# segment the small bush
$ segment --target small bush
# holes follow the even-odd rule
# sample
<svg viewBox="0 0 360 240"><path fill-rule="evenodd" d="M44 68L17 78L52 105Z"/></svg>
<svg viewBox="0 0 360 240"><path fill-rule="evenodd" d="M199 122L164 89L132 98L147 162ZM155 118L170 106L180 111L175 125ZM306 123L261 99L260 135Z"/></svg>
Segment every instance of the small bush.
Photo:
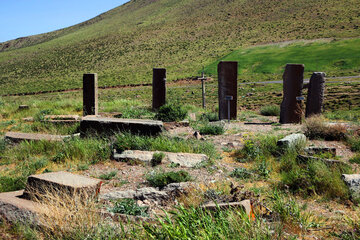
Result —
<svg viewBox="0 0 360 240"><path fill-rule="evenodd" d="M165 154L161 152L159 153L154 153L151 160L151 165L154 167L161 164L162 160L164 159L165 155Z"/></svg>
<svg viewBox="0 0 360 240"><path fill-rule="evenodd" d="M218 113L205 113L201 115L200 120L203 121L214 122L219 120Z"/></svg>
<svg viewBox="0 0 360 240"><path fill-rule="evenodd" d="M169 122L180 121L184 120L187 114L187 112L181 105L177 104L165 104L159 108L158 112L155 116L156 119L166 122Z"/></svg>
<svg viewBox="0 0 360 240"><path fill-rule="evenodd" d="M6 148L7 143L5 139L4 138L0 138L0 153L4 152Z"/></svg>
<svg viewBox="0 0 360 240"><path fill-rule="evenodd" d="M99 177L100 179L105 180L110 180L116 176L117 175L117 171L110 171L112 172L101 174Z"/></svg>
<svg viewBox="0 0 360 240"><path fill-rule="evenodd" d="M141 207L132 199L123 199L114 203L114 206L108 209L110 212L123 214L137 216L147 217L148 216L147 209L148 211L148 207L147 206Z"/></svg>
<svg viewBox="0 0 360 240"><path fill-rule="evenodd" d="M224 133L224 128L223 126L215 125L206 125L204 126L199 129L200 133L200 134L205 135L220 135Z"/></svg>
<svg viewBox="0 0 360 240"><path fill-rule="evenodd" d="M191 177L189 173L183 170L176 172L173 171L169 172L154 172L147 176L147 180L152 187L157 187L162 188L171 183L173 183L186 182L191 180Z"/></svg>
<svg viewBox="0 0 360 240"><path fill-rule="evenodd" d="M346 128L344 125L338 124L331 125L327 125L323 116L319 115L318 116L314 116L305 120L304 131L305 135L310 139L323 139L329 141L334 141L332 140L338 141L346 139Z"/></svg>
<svg viewBox="0 0 360 240"><path fill-rule="evenodd" d="M356 155L350 159L349 158L349 162L355 164L353 163L358 164L360 164L360 154L358 154Z"/></svg>
<svg viewBox="0 0 360 240"><path fill-rule="evenodd" d="M266 116L279 116L280 114L280 107L277 105L268 105L270 106L265 106L261 108L260 113L261 115Z"/></svg>
<svg viewBox="0 0 360 240"><path fill-rule="evenodd" d="M356 152L360 152L360 137L351 137L350 139L349 137L347 141L350 146L351 150L351 151Z"/></svg>
<svg viewBox="0 0 360 240"><path fill-rule="evenodd" d="M231 172L230 176L233 177L241 179L246 179L251 178L251 177L253 174L248 169L244 168L236 168Z"/></svg>

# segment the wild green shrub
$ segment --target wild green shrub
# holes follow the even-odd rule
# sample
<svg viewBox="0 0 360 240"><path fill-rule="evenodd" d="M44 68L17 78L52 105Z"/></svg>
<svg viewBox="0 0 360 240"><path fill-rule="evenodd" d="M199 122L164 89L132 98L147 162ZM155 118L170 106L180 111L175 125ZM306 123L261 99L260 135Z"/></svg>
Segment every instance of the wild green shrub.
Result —
<svg viewBox="0 0 360 240"><path fill-rule="evenodd" d="M223 210L219 209L215 212L205 211L200 208L191 208L187 209L181 206L175 211L171 212L171 215L167 214L163 219L158 219L158 224L153 224L145 223L144 228L146 234L146 238L153 239L260 239L269 240L273 238L273 233L271 233L270 228L265 222L258 219L252 222L244 211L231 209L232 210Z"/></svg>
<svg viewBox="0 0 360 240"><path fill-rule="evenodd" d="M141 207L137 204L135 200L131 199L123 199L115 202L113 207L107 209L111 212L123 214L137 216L147 217L148 215L147 211L149 207L145 206Z"/></svg>
<svg viewBox="0 0 360 240"><path fill-rule="evenodd" d="M117 171L110 171L112 172L105 173L100 175L99 178L103 180L110 180L116 176L117 175Z"/></svg>
<svg viewBox="0 0 360 240"><path fill-rule="evenodd" d="M268 178L270 174L271 170L270 169L269 163L267 162L265 158L258 160L258 164L257 162L256 167L254 170L260 177L264 178Z"/></svg>
<svg viewBox="0 0 360 240"><path fill-rule="evenodd" d="M5 139L4 138L0 138L0 154L1 154L5 151L7 143Z"/></svg>
<svg viewBox="0 0 360 240"><path fill-rule="evenodd" d="M284 194L283 194L276 190L274 190L271 196L271 199L272 209L275 213L281 222L284 223L301 226L302 228L306 229L309 227L310 223L310 214L305 212L307 205L299 206L297 202L293 199L289 198Z"/></svg>
<svg viewBox="0 0 360 240"><path fill-rule="evenodd" d="M245 168L236 168L231 172L230 176L233 177L241 179L247 179L252 177L253 173L249 170Z"/></svg>
<svg viewBox="0 0 360 240"><path fill-rule="evenodd" d="M260 110L260 114L264 116L279 116L280 114L280 107L277 105L269 105L267 106L263 106Z"/></svg>
<svg viewBox="0 0 360 240"><path fill-rule="evenodd" d="M162 188L171 183L173 183L186 182L191 180L191 177L189 173L183 170L177 172L173 171L167 172L151 172L146 178L149 183L152 187L157 187Z"/></svg>
<svg viewBox="0 0 360 240"><path fill-rule="evenodd" d="M200 134L205 135L220 135L224 133L225 131L223 126L215 125L208 125L208 124L204 126L199 129L200 133Z"/></svg>
<svg viewBox="0 0 360 240"><path fill-rule="evenodd" d="M219 120L218 113L212 112L206 112L208 113L203 113L200 118L201 122L202 121L214 122Z"/></svg>
<svg viewBox="0 0 360 240"><path fill-rule="evenodd" d="M360 152L360 138L359 136L357 137L351 137L347 139L348 144L350 145L351 151L356 152Z"/></svg>
<svg viewBox="0 0 360 240"><path fill-rule="evenodd" d="M151 164L153 167L161 164L162 160L165 158L165 154L162 152L158 152L160 153L154 153L151 160Z"/></svg>
<svg viewBox="0 0 360 240"><path fill-rule="evenodd" d="M349 158L349 162L355 164L353 163L357 164L360 164L360 154L356 154L355 156L350 159Z"/></svg>
<svg viewBox="0 0 360 240"><path fill-rule="evenodd" d="M157 114L156 114L155 118L162 121L167 122L181 121L184 120L187 114L187 112L181 105L177 103L172 103L174 104L166 104L160 107Z"/></svg>
<svg viewBox="0 0 360 240"><path fill-rule="evenodd" d="M288 186L291 191L306 196L313 194L322 194L330 198L335 198L348 199L349 196L347 188L341 178L342 174L351 172L349 166L342 164L336 164L328 165L324 162L320 160L316 160L310 161L305 164L296 162L296 154L288 153L281 158L281 174L282 184Z"/></svg>

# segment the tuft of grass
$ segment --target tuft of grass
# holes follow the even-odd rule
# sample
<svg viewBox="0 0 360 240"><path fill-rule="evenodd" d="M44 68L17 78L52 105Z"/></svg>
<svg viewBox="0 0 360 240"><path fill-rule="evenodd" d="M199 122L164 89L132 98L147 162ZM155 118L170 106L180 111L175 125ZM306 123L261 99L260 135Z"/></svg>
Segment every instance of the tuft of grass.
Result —
<svg viewBox="0 0 360 240"><path fill-rule="evenodd" d="M260 110L260 114L264 116L280 116L280 106L276 105L271 105L267 106L263 106Z"/></svg>
<svg viewBox="0 0 360 240"><path fill-rule="evenodd" d="M207 113L203 113L200 118L201 121L214 122L219 120L219 118L218 113L212 112L205 112Z"/></svg>
<svg viewBox="0 0 360 240"><path fill-rule="evenodd" d="M147 214L148 207L146 206L140 207L136 202L134 199L122 199L115 202L113 207L108 208L108 211L115 213L123 214L137 216L148 217L148 212Z"/></svg>
<svg viewBox="0 0 360 240"><path fill-rule="evenodd" d="M322 115L318 115L309 118L305 120L304 125L304 133L308 138L313 139L322 139L330 141L337 140L335 141L345 140L346 138L346 133L347 131L345 126L340 124L329 125L325 123L325 119Z"/></svg>
<svg viewBox="0 0 360 240"><path fill-rule="evenodd" d="M315 194L322 194L327 197L332 199L336 198L345 199L349 198L348 190L341 178L342 174L351 172L351 168L345 164L335 164L329 165L320 160L315 160L307 162L306 164L298 163L297 158L297 152L289 152L280 158L281 164L280 171L282 184L287 186L292 193L298 193L304 196L307 196Z"/></svg>
<svg viewBox="0 0 360 240"><path fill-rule="evenodd" d="M350 145L351 151L355 152L359 152L360 154L360 137L358 136L356 137L350 137L347 139L347 143Z"/></svg>
<svg viewBox="0 0 360 240"><path fill-rule="evenodd" d="M151 172L146 178L149 183L152 187L157 187L162 188L171 183L175 183L186 182L190 181L192 179L189 173L183 170L175 172L176 171L165 172L159 171L161 172Z"/></svg>
<svg viewBox="0 0 360 240"><path fill-rule="evenodd" d="M155 116L156 119L166 122L171 122L180 121L184 120L187 114L187 111L178 103L173 103L171 104L166 104L160 107L157 114Z"/></svg>
<svg viewBox="0 0 360 240"><path fill-rule="evenodd" d="M162 160L165 158L165 154L162 152L158 152L160 153L154 153L151 160L151 165L154 167L161 164Z"/></svg>
<svg viewBox="0 0 360 240"><path fill-rule="evenodd" d="M200 133L200 134L205 135L222 135L225 131L223 126L215 125L208 125L208 124L204 126L199 129Z"/></svg>
<svg viewBox="0 0 360 240"><path fill-rule="evenodd" d="M241 179L248 179L252 177L253 173L247 169L245 168L236 168L231 172L230 176L233 177Z"/></svg>
<svg viewBox="0 0 360 240"><path fill-rule="evenodd" d="M349 158L349 162L355 164L353 163L357 164L360 164L360 154L356 154L355 156L350 159Z"/></svg>
<svg viewBox="0 0 360 240"><path fill-rule="evenodd" d="M100 175L99 178L103 180L110 180L116 176L117 175L117 171L110 171L112 172L105 173Z"/></svg>

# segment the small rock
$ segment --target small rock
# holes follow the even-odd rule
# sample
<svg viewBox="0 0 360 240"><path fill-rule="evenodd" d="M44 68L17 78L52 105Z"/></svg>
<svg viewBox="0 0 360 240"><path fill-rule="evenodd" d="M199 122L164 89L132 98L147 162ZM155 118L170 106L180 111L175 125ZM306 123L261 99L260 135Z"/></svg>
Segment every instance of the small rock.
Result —
<svg viewBox="0 0 360 240"><path fill-rule="evenodd" d="M196 121L196 114L194 113L190 113L189 116L190 120L192 121Z"/></svg>
<svg viewBox="0 0 360 240"><path fill-rule="evenodd" d="M342 178L345 183L349 188L351 197L353 201L359 201L360 199L360 174L344 174L343 173Z"/></svg>
<svg viewBox="0 0 360 240"><path fill-rule="evenodd" d="M202 137L200 133L201 132L195 131L197 132L194 132L193 136L197 139L199 140L203 138Z"/></svg>
<svg viewBox="0 0 360 240"><path fill-rule="evenodd" d="M305 145L306 141L306 136L303 134L291 134L282 139L280 139L277 143L278 146L285 148L297 147L298 146Z"/></svg>

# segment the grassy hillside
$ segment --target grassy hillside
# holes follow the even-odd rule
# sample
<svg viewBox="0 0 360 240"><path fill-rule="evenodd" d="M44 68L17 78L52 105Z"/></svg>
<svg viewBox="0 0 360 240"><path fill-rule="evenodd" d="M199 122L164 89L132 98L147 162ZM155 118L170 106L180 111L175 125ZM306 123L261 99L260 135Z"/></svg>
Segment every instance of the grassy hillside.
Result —
<svg viewBox="0 0 360 240"><path fill-rule="evenodd" d="M301 63L305 64L305 71L308 76L315 71L327 72L327 76L360 75L360 39L349 39L347 40L340 40L308 42L300 41L301 42L275 44L239 49L205 67L205 73L212 75L217 75L217 66L220 61L238 61L239 73L242 79L255 81L259 79L271 79L275 77L279 78L284 70L284 66L288 63Z"/></svg>
<svg viewBox="0 0 360 240"><path fill-rule="evenodd" d="M63 89L81 87L81 80L83 72L98 72L100 86L151 82L152 67L166 67L168 71L168 79L172 80L197 75L199 70L239 48L259 44L299 39L359 37L360 33L360 9L353 6L360 5L360 0L282 0L278 1L264 0L156 0L152 1L134 0L92 20L74 27L43 35L34 36L26 40L17 40L18 44L11 42L6 50L0 53L0 94L28 92Z"/></svg>

